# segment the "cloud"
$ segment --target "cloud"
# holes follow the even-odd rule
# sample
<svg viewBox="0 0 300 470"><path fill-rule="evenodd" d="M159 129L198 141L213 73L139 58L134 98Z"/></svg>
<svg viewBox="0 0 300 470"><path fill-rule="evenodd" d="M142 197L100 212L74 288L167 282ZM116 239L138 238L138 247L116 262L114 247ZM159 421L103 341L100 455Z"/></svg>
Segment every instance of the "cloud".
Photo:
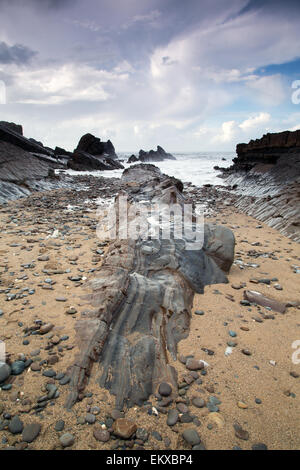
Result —
<svg viewBox="0 0 300 470"><path fill-rule="evenodd" d="M128 74L123 72L120 66L117 71L111 72L103 70L97 70L88 66L81 66L79 70L75 64L66 64L62 66L50 66L35 70L21 69L10 70L13 77L13 84L10 91L10 101L15 103L47 105L60 105L64 103L81 101L88 102L101 102L113 97L116 84L122 90L122 84L128 80Z"/></svg>
<svg viewBox="0 0 300 470"><path fill-rule="evenodd" d="M269 113L262 112L257 115L249 118L242 122L239 126L243 131L248 131L256 128L269 122L270 122L271 116Z"/></svg>
<svg viewBox="0 0 300 470"><path fill-rule="evenodd" d="M216 135L213 139L213 142L220 143L228 143L233 141L236 133L236 122L234 121L228 121L223 123L221 129L221 133Z"/></svg>
<svg viewBox="0 0 300 470"><path fill-rule="evenodd" d="M6 42L2 41L0 44L0 64L13 64L11 63L20 64L27 64L37 53L29 48L25 46L20 44L16 44L10 47Z"/></svg>
<svg viewBox="0 0 300 470"><path fill-rule="evenodd" d="M279 73L275 75L256 77L246 83L247 86L253 94L253 98L257 100L266 105L277 106L287 99L285 88L282 77Z"/></svg>

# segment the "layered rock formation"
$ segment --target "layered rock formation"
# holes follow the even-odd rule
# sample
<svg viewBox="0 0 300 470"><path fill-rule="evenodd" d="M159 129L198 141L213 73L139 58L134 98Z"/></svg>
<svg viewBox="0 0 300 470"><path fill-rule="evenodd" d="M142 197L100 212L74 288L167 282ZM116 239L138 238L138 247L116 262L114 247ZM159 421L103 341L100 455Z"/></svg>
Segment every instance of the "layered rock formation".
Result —
<svg viewBox="0 0 300 470"><path fill-rule="evenodd" d="M292 132L287 131L276 134L266 134L260 139L250 141L249 144L237 144L237 158L233 159L234 164L230 167L222 170L222 176L234 190L230 196L230 201L243 211L277 229L285 235L300 242L300 193L299 189L300 179L300 130Z"/></svg>
<svg viewBox="0 0 300 470"><path fill-rule="evenodd" d="M66 403L67 409L84 397L84 390L91 376L116 396L116 405L120 410L125 405L142 404L163 380L172 386L173 394L177 394L177 381L175 369L170 365L170 358L176 361L178 341L188 336L194 292L203 293L204 285L227 282L226 273L230 268L234 257L234 235L229 229L220 226L206 225L204 229L204 240L202 245L187 249L186 238L178 239L172 238L168 239L143 237L143 233L136 239L128 238L114 240L104 258L101 269L97 275L89 284L90 293L85 299L94 306L94 311L87 311L76 324L78 353L74 364L69 373L71 377L70 394ZM167 177L152 165L137 165L124 172L122 179L128 198L128 221L129 225L139 215L131 209L136 202L148 207L153 204L164 205L178 204L182 209L186 201L182 193L182 183L174 178ZM116 199L115 207L117 215L119 210L118 205L121 194ZM99 362L99 367L94 366L95 362Z"/></svg>
<svg viewBox="0 0 300 470"><path fill-rule="evenodd" d="M100 138L95 137L91 134L85 134L80 140L77 147L68 162L68 167L74 170L80 171L85 170L103 170L124 169L123 165L119 162L113 145L109 139L107 142L101 142Z"/></svg>
<svg viewBox="0 0 300 470"><path fill-rule="evenodd" d="M128 159L128 163L134 163L139 161L144 163L147 162L159 162L167 159L176 160L176 159L172 154L165 152L165 151L162 147L158 146L156 151L152 150L148 151L150 152L145 152L145 151L141 149L138 156L133 155Z"/></svg>
<svg viewBox="0 0 300 470"><path fill-rule="evenodd" d="M69 152L62 148L58 147L53 150L32 138L28 139L23 136L23 129L21 125L2 121L0 124L0 205L11 199L15 199L29 195L33 191L41 191L64 186L55 175L54 170L57 169L71 168L75 170L108 170L124 168L117 159L114 148L111 142L102 142L97 138L89 134L81 138L77 148L74 152Z"/></svg>

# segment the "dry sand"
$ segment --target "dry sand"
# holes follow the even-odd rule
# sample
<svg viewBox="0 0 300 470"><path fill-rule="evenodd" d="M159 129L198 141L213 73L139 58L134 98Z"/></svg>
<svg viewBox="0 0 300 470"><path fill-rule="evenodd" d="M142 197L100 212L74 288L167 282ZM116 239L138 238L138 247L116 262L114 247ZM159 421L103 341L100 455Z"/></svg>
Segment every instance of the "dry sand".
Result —
<svg viewBox="0 0 300 470"><path fill-rule="evenodd" d="M216 221L229 227L234 231L237 243L235 260L259 264L258 268L234 264L229 275L229 284L206 286L204 294L195 297L189 338L179 343L179 354L194 356L209 363L206 376L201 377L203 384L191 384L186 396L191 399L194 395L206 399L213 395L221 400L218 413L209 413L208 409L189 406L190 413L198 417L201 424L197 428L206 449L231 449L235 446L250 450L254 443L264 443L271 449L300 449L300 379L290 376L292 370L300 375L300 364L292 364L292 343L300 338L299 308L289 308L285 314L274 313L261 308L260 313L273 314L275 318L258 323L252 317L262 316L255 307L240 306L244 289L235 290L232 285L244 282L248 289L257 290L279 301L300 301L299 275L294 272L292 265L299 265L300 255L299 245L282 236L276 231L227 206L220 216L209 218L207 222ZM81 312L88 308L82 296L87 290L84 284L96 274L87 272L92 268L101 270L101 257L94 259L98 243L93 226L85 223L96 216L89 211L81 229L76 218L60 212L62 226L68 221L69 230L63 239L45 238L54 231L48 222L32 225L32 209L24 209L20 224L8 223L8 207L0 210L0 290L6 288L13 282L12 292L17 293L16 286L34 288L36 293L19 300L6 301L4 293L0 294L0 309L5 313L0 319L0 340L5 341L7 352L12 360L16 360L19 353L24 353L28 358L33 350L40 349L39 361L50 357L45 347L53 341L53 336L69 335L69 339L52 348L59 361L50 368L64 373L71 364L76 353L74 325ZM86 389L94 395L76 404L69 413L63 406L68 393L68 386L59 386L60 396L37 417L32 410L38 397L45 394L45 383L53 381L28 368L24 373L16 377L11 391L0 391L0 404L6 413L18 414L24 423L40 422L42 426L41 434L29 447L33 449L60 449L59 433L54 430L55 423L62 418L65 422L64 432L71 432L75 437L74 449L111 449L115 442L99 443L93 436L93 425L76 423L78 418L85 415L90 406L98 406L101 412L95 417L103 424L114 407L113 397L93 380ZM166 423L166 414L147 415L148 406L140 408L136 407L126 411L126 416L151 432L156 431L170 440L170 449L188 449L181 436L182 430L195 425L180 423L171 428ZM53 323L55 327L48 336L28 336L30 344L25 346L23 329L38 319ZM21 435L13 435L5 429L0 432L0 450L22 441ZM157 441L151 434L144 449L166 449L166 441ZM249 433L249 441L236 438L233 426L237 422ZM279 278L270 285L250 283L252 278ZM41 271L50 267L65 270L70 267L71 273L46 274ZM275 257L252 257L247 254L249 250L265 253L274 253ZM54 281L53 290L44 290L41 286L48 277ZM174 364L178 371L179 381L187 369L177 360ZM228 357L224 355L229 340L238 342ZM77 283L69 280L69 276L78 275L78 271L87 278ZM72 306L79 312L74 315L66 315L66 309ZM22 270L21 265L34 261L35 267ZM49 262L37 261L38 256L49 256ZM229 337L228 330L235 330L237 338ZM276 282L283 286L281 291L274 289ZM243 355L242 349L250 350L251 356ZM66 302L55 301L60 296L67 298ZM195 310L203 310L205 315L195 315ZM213 351L214 355L208 355L202 348ZM14 209L16 203L9 203L9 210ZM238 402L244 402L245 409L238 407ZM155 396L148 399L155 406ZM26 274L28 280L17 279ZM261 404L254 403L257 398L261 400ZM256 242L260 242L260 246L251 246ZM225 296L233 295L233 301Z"/></svg>

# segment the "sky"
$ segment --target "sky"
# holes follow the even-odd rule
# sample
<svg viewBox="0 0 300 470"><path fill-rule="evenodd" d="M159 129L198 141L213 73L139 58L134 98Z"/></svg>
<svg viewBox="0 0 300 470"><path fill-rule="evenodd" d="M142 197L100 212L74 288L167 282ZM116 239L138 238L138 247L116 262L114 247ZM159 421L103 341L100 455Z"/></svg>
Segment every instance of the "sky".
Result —
<svg viewBox="0 0 300 470"><path fill-rule="evenodd" d="M0 0L0 120L12 121L23 125L25 135L36 139L51 147L60 146L72 151L83 134L89 132L104 140L111 139L117 151L137 151L141 148L148 150L160 145L168 151L234 151L236 144L260 137L265 133L300 129L300 0L159 0L14 0Z"/></svg>

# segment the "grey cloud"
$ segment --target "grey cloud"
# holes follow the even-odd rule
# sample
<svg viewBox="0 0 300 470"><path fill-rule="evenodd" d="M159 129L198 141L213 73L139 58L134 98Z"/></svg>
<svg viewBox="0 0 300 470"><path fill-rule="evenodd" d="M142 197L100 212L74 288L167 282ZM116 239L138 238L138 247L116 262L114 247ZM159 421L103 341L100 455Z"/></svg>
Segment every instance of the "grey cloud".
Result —
<svg viewBox="0 0 300 470"><path fill-rule="evenodd" d="M35 56L36 52L21 44L16 44L12 46L7 45L5 42L0 42L0 64L25 64L29 62L31 58Z"/></svg>
<svg viewBox="0 0 300 470"><path fill-rule="evenodd" d="M74 4L77 0L27 0L27 3L32 5L34 7L42 8L57 9L62 8L66 6ZM24 5L24 0L0 0L0 8L1 6L12 5Z"/></svg>

